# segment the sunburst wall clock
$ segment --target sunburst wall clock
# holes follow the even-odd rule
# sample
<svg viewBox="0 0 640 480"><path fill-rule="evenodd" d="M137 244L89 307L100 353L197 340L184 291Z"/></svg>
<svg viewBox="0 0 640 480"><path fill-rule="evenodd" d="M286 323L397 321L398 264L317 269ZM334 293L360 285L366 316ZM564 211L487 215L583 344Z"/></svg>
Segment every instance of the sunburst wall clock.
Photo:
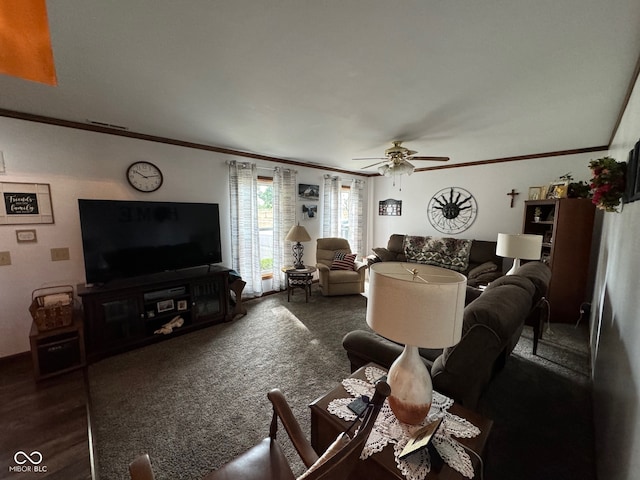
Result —
<svg viewBox="0 0 640 480"><path fill-rule="evenodd" d="M463 188L455 187L447 187L437 192L430 200L427 207L427 213L429 221L436 230L443 233L452 234L460 233L468 229L473 223L477 215L477 204L475 199L472 194Z"/></svg>

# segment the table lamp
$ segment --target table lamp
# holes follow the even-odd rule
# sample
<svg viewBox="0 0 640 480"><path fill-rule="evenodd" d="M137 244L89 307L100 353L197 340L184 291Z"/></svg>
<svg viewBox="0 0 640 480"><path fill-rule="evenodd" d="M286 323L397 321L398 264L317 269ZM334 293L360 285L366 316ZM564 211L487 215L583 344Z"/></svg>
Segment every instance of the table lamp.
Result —
<svg viewBox="0 0 640 480"><path fill-rule="evenodd" d="M458 272L429 265L394 262L382 262L371 265L366 316L367 325L384 337L405 345L402 353L394 362L388 372L387 381L391 387L391 394L387 400L397 419L408 424L419 424L428 414L432 400L432 384L429 372L420 355L418 348L442 348L455 345L461 337L466 286L466 277Z"/></svg>
<svg viewBox="0 0 640 480"><path fill-rule="evenodd" d="M513 266L505 275L512 275L519 268L521 259L530 260L539 260L541 257L541 251L543 236L531 234L509 234L499 233L497 239L496 254L501 257L514 258Z"/></svg>
<svg viewBox="0 0 640 480"><path fill-rule="evenodd" d="M307 242L311 240L311 238L306 230L304 226L300 226L299 223L291 228L285 238L286 241L295 242L292 247L294 262L294 268L299 269L305 269L304 265L302 261L303 253L303 245L299 242Z"/></svg>

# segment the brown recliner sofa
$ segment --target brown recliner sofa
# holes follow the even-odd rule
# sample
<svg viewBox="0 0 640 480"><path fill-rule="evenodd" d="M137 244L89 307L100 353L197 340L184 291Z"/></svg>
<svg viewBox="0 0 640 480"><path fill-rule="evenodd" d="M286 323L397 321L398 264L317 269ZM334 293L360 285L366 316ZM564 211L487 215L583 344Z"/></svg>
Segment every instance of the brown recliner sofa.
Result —
<svg viewBox="0 0 640 480"><path fill-rule="evenodd" d="M443 350L431 349L420 349L421 357L431 372L434 389L452 398L468 408L475 409L479 400L492 379L501 370L519 339L526 319L541 307L539 300L546 295L551 274L549 267L541 262L530 262L521 266L514 275L504 276L494 281L481 293L476 289L468 287L467 304L464 311L462 337L456 345ZM402 351L404 347L371 331L357 330L348 333L342 341L353 371L370 362L389 368Z"/></svg>
<svg viewBox="0 0 640 480"><path fill-rule="evenodd" d="M364 292L365 276L367 263L355 260L353 270L332 270L331 267L337 252L348 253L352 253L350 246L347 240L343 238L333 237L317 239L316 260L316 267L318 271L319 285L322 295L327 296L358 294Z"/></svg>
<svg viewBox="0 0 640 480"><path fill-rule="evenodd" d="M460 272L468 278L468 286L477 286L487 284L502 276L503 272L502 264L504 259L496 255L496 241L472 240L469 256L468 267L464 270ZM392 234L386 247L377 247L372 249L374 253L366 257L369 266L374 263L385 261L391 261L406 262L407 258L405 254L404 244L406 235L400 234Z"/></svg>

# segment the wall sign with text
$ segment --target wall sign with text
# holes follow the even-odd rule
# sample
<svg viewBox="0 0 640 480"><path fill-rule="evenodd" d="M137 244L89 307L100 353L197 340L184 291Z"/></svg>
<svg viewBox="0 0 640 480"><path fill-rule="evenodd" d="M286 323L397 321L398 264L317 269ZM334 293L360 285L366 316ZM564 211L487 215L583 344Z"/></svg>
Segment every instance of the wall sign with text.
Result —
<svg viewBox="0 0 640 480"><path fill-rule="evenodd" d="M13 224L17 225L54 223L54 221L49 184L16 183L8 182L0 182L0 195L2 203L2 209L0 209L0 224L8 225Z"/></svg>

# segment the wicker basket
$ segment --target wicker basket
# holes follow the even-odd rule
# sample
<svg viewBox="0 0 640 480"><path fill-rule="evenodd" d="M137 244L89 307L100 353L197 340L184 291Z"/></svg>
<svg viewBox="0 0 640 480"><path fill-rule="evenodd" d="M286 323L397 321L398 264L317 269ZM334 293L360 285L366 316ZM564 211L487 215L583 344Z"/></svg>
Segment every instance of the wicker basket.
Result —
<svg viewBox="0 0 640 480"><path fill-rule="evenodd" d="M73 287L69 285L63 285L37 289L32 292L32 301L29 310L34 320L39 331L45 331L67 326L72 324L73 320L73 312L74 302Z"/></svg>

